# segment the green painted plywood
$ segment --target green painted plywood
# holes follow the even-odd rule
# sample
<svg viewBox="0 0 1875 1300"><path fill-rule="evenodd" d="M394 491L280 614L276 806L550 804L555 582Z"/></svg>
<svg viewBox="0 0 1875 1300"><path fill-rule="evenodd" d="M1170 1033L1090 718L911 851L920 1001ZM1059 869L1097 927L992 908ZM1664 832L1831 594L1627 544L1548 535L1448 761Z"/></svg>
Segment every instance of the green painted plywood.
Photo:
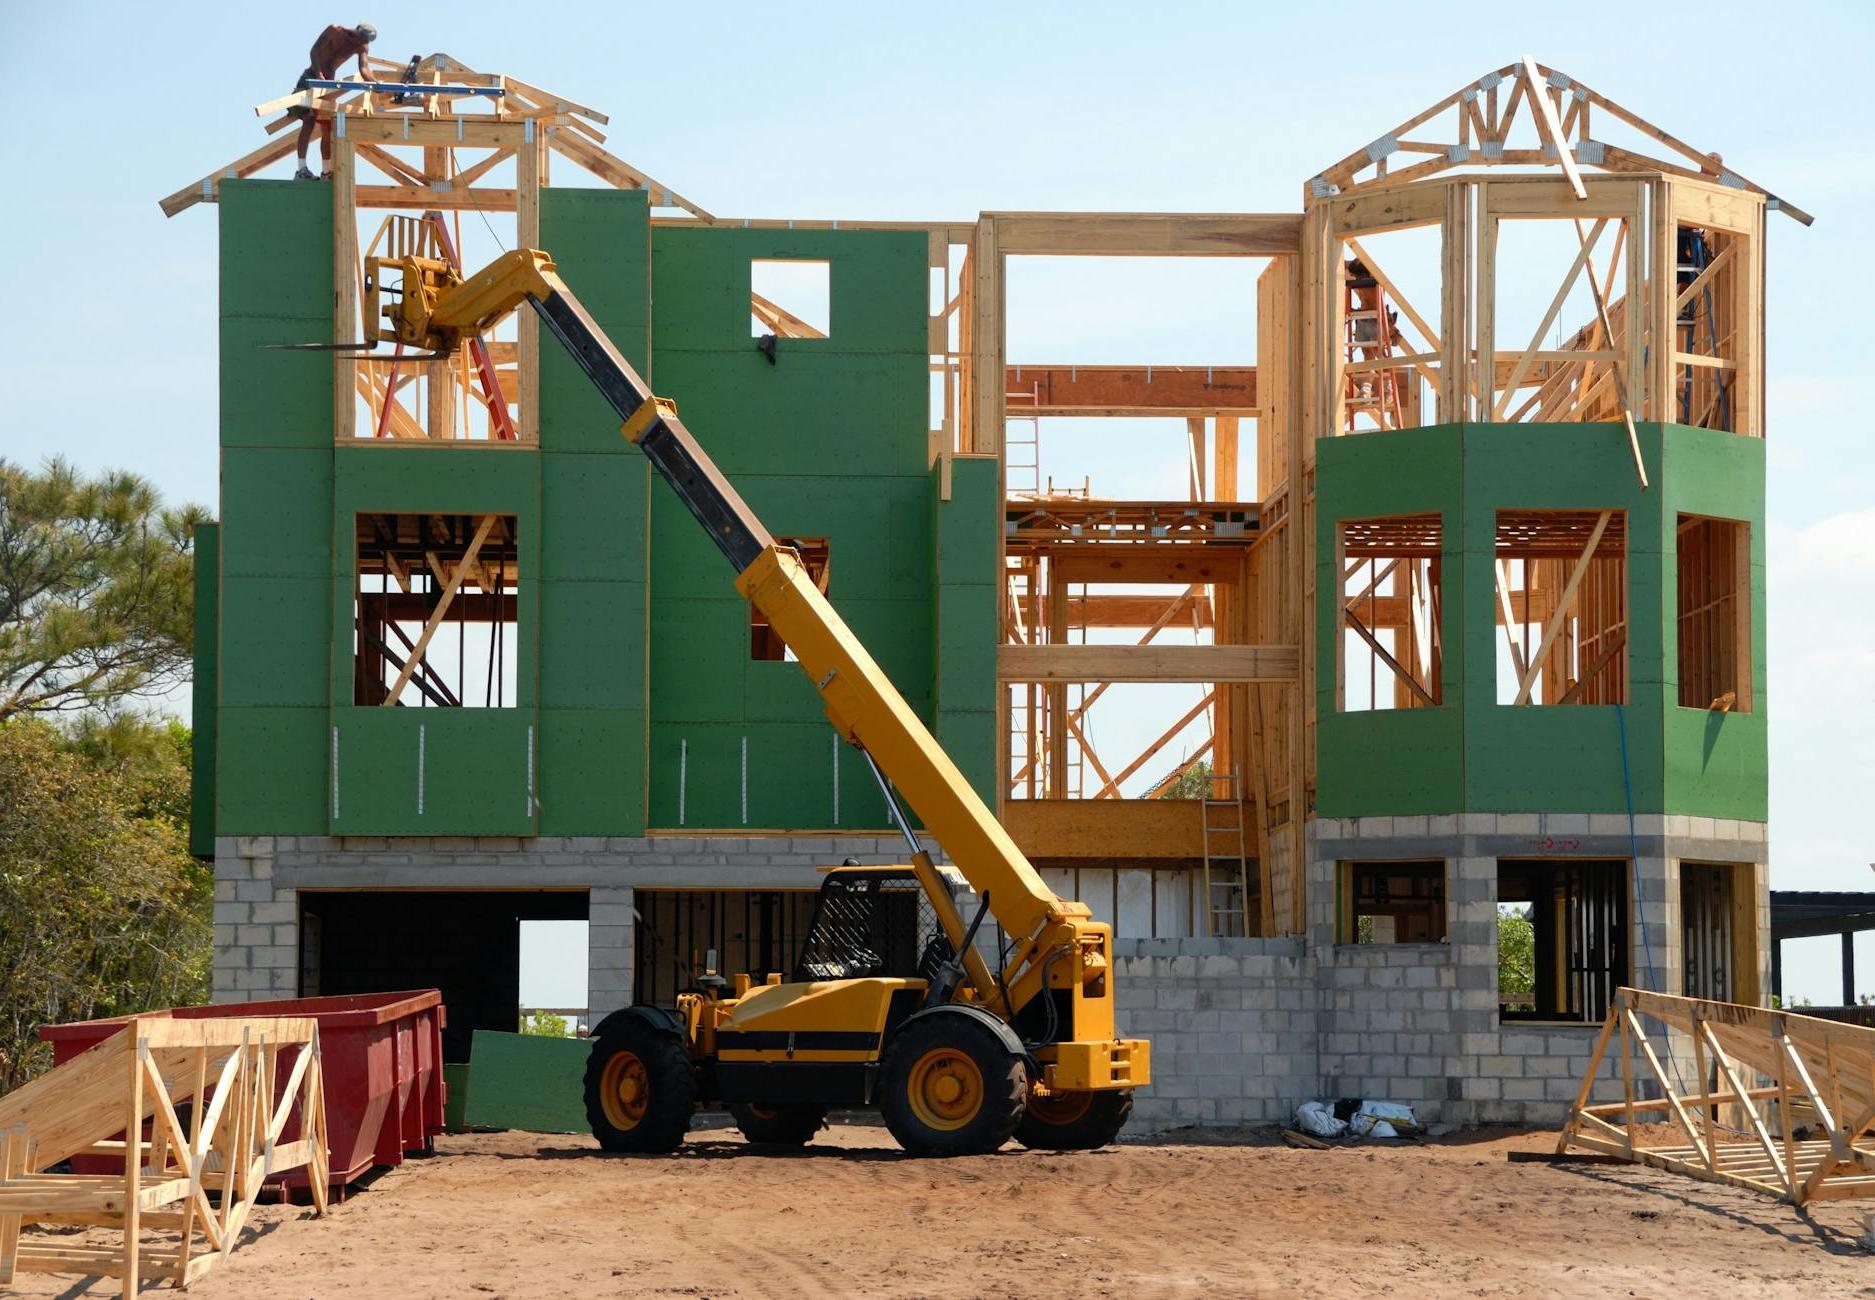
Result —
<svg viewBox="0 0 1875 1300"><path fill-rule="evenodd" d="M221 459L221 499L228 574L233 577L296 577L329 578L332 570L333 448L264 448L240 446L224 448Z"/></svg>
<svg viewBox="0 0 1875 1300"><path fill-rule="evenodd" d="M658 390L677 401L687 424L773 534L830 540L830 600L919 714L931 720L935 666L934 517L926 461L926 240L883 232L697 230L654 229L654 361ZM806 829L835 825L876 828L885 812L856 753L839 754L816 693L795 664L749 660L749 615L723 559L669 490L657 482L651 491L651 823L661 826ZM748 307L752 259L820 258L828 261L832 326L827 340L782 340L772 366L753 346Z"/></svg>
<svg viewBox="0 0 1875 1300"><path fill-rule="evenodd" d="M220 525L201 522L193 531L194 575L193 592L194 633L191 724L192 728L190 852L205 857L214 854L217 751L217 720L219 705L219 566Z"/></svg>
<svg viewBox="0 0 1875 1300"><path fill-rule="evenodd" d="M1662 525L1668 553L1658 597L1664 635L1662 657L1666 802L1670 811L1694 815L1759 820L1768 817L1768 781L1764 492L1764 442L1715 431L1668 425L1662 490L1665 497ZM1749 711L1720 713L1678 706L1677 521L1681 513L1742 521L1750 527L1751 702Z"/></svg>
<svg viewBox="0 0 1875 1300"><path fill-rule="evenodd" d="M585 1040L475 1030L468 1069L472 1082L461 1121L468 1126L550 1133L585 1133L589 1129L584 1110L583 1078L590 1047Z"/></svg>
<svg viewBox="0 0 1875 1300"><path fill-rule="evenodd" d="M575 579L645 583L648 578L649 466L621 437L616 455L544 453L539 457L540 487L546 539L543 548L541 577L545 580Z"/></svg>
<svg viewBox="0 0 1875 1300"><path fill-rule="evenodd" d="M515 637L511 651L516 657L516 706L529 710L537 703L542 541L538 454L530 449L481 446L406 448L367 445L336 448L333 530L336 540L329 596L333 632L330 645L329 698L335 707L350 705L354 697L353 668L356 515L369 512L473 514L496 513L515 516L519 540L520 566Z"/></svg>
<svg viewBox="0 0 1875 1300"><path fill-rule="evenodd" d="M328 578L243 578L225 574L221 586L221 703L225 706L267 707L272 706L315 707L327 703L326 683L331 652L330 626L326 600L330 586ZM225 761L239 762L241 755L224 754Z"/></svg>
<svg viewBox="0 0 1875 1300"><path fill-rule="evenodd" d="M539 750L540 834L625 837L644 833L646 716L643 709L581 708L541 709Z"/></svg>
<svg viewBox="0 0 1875 1300"><path fill-rule="evenodd" d="M1661 624L1643 612L1655 607L1661 567L1661 493L1640 487L1622 428L1612 424L1465 426L1465 504L1463 581L1467 607L1479 612L1463 628L1467 809L1483 811L1624 811L1630 789L1636 811L1663 811L1661 736ZM1497 704L1497 644L1502 635L1484 612L1495 608L1495 515L1502 509L1604 509L1624 510L1630 607L1626 706L1521 707ZM1661 480L1661 426L1640 425L1637 431L1651 484ZM1625 733L1628 776L1623 776L1622 741Z"/></svg>
<svg viewBox="0 0 1875 1300"><path fill-rule="evenodd" d="M645 701L645 587L643 583L600 581L551 581L539 583L540 703L543 708L643 708Z"/></svg>
<svg viewBox="0 0 1875 1300"><path fill-rule="evenodd" d="M1461 638L1468 601L1466 588L1453 578L1462 571L1460 539L1463 516L1463 436L1458 426L1448 426L1325 440L1317 443L1317 590L1330 593L1340 587L1335 562L1339 523L1347 520L1425 513L1441 514L1445 590L1441 609L1442 665L1442 705L1433 708L1340 712L1335 706L1338 663L1332 600L1318 601L1317 744L1317 811L1327 816L1380 815L1453 811L1462 806L1466 756L1461 742L1463 717Z"/></svg>
<svg viewBox="0 0 1875 1300"><path fill-rule="evenodd" d="M329 446L332 435L332 360L316 353L273 350L263 344L329 342L333 337L332 246L332 202L329 188L279 182L227 181L221 186L219 203L220 409L221 440L224 446Z"/></svg>
<svg viewBox="0 0 1875 1300"><path fill-rule="evenodd" d="M331 724L337 787L331 793L330 833L344 835L534 835L534 798L538 791L538 744L532 709L382 708L348 706L332 709Z"/></svg>
<svg viewBox="0 0 1875 1300"><path fill-rule="evenodd" d="M1677 709L1674 525L1679 511L1748 519L1754 523L1754 625L1761 626L1762 447L1753 440L1674 426L1642 425L1638 430L1652 488L1641 490L1619 428L1598 425L1458 426L1328 440L1318 448L1318 587L1332 590L1335 526L1338 520L1439 509L1445 518L1445 704L1439 709L1335 713L1332 602L1318 602L1319 811L1330 816L1488 811L1607 811L1683 812L1732 817L1764 817L1763 718L1751 715L1710 719L1703 711ZM1608 509L1624 510L1628 532L1629 680L1625 706L1518 707L1497 704L1494 546L1496 515L1500 509ZM1762 634L1754 644L1754 685L1763 688Z"/></svg>
<svg viewBox="0 0 1875 1300"><path fill-rule="evenodd" d="M652 238L658 362L662 366L666 351L753 352L749 303L752 260L823 260L829 263L829 338L779 340L782 370L798 358L829 354L892 353L925 355L929 289L927 277L928 236L916 231L738 229L719 227L694 230L669 226L654 228Z"/></svg>
<svg viewBox="0 0 1875 1300"><path fill-rule="evenodd" d="M215 827L217 835L316 835L326 833L328 822L327 710L323 707L235 707L224 702L217 712L218 753L215 790Z"/></svg>

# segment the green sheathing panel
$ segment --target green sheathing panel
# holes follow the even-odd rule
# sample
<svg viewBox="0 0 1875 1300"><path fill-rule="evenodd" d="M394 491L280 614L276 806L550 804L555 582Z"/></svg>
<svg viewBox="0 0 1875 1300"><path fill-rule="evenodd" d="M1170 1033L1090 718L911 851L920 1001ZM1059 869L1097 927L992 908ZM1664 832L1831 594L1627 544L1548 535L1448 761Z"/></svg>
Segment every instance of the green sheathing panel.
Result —
<svg viewBox="0 0 1875 1300"><path fill-rule="evenodd" d="M541 518L539 722L540 834L638 836L645 828L649 510L649 466L619 432L619 418L544 329L541 346L540 438ZM646 193L636 191L549 189L542 194L541 237L567 284L631 365L647 371L650 319L650 231Z"/></svg>
<svg viewBox="0 0 1875 1300"><path fill-rule="evenodd" d="M330 833L356 835L531 835L537 831L530 793L539 795L538 630L541 625L541 553L540 454L528 448L365 446L336 448L333 578L330 587L331 636L324 651L331 725L320 750L331 774L320 783L330 800L324 811ZM353 707L354 517L367 512L476 514L494 512L515 516L519 533L520 575L515 645L517 701L506 708Z"/></svg>
<svg viewBox="0 0 1875 1300"><path fill-rule="evenodd" d="M219 572L219 527L214 523L197 524L193 536L194 572L194 641L192 695L192 759L190 851L199 857L214 854L215 821L216 725L218 706L219 619L218 614Z"/></svg>
<svg viewBox="0 0 1875 1300"><path fill-rule="evenodd" d="M1667 811L1692 815L1757 820L1768 818L1764 441L1672 424L1666 428L1663 541L1667 554L1662 596L1666 786ZM1748 522L1750 530L1751 711L1719 713L1678 706L1676 517L1683 512Z"/></svg>
<svg viewBox="0 0 1875 1300"><path fill-rule="evenodd" d="M538 746L532 710L471 708L388 708L347 706L333 708L329 735L335 779L331 794L330 833L340 835L528 836L536 833L532 809Z"/></svg>
<svg viewBox="0 0 1875 1300"><path fill-rule="evenodd" d="M262 344L326 342L333 340L332 207L331 188L286 182L229 180L219 190L221 446L225 447L329 447L332 439L332 360L317 353L265 349Z"/></svg>
<svg viewBox="0 0 1875 1300"><path fill-rule="evenodd" d="M1445 577L1441 620L1443 705L1432 708L1337 712L1335 704L1337 672L1334 607L1329 598L1318 601L1318 811L1324 815L1407 814L1454 810L1462 805L1464 782L1462 656L1458 651L1469 604L1465 587L1455 579L1463 567L1463 438L1457 426L1444 426L1325 440L1317 444L1318 593L1340 590L1335 568L1337 529L1343 520L1438 512L1442 521L1442 570Z"/></svg>
<svg viewBox="0 0 1875 1300"><path fill-rule="evenodd" d="M907 232L754 230L653 228L654 366L658 391L677 402L688 425L774 534L829 538L830 599L922 718L933 722L935 633L933 500L926 458L928 293L925 237ZM835 743L813 688L795 664L749 660L749 614L722 556L661 480L651 490L650 820L653 827L804 829L881 827L884 808L858 755ZM782 339L772 366L749 334L750 263L761 258L828 261L831 329L826 339Z"/></svg>
<svg viewBox="0 0 1875 1300"><path fill-rule="evenodd" d="M1622 755L1624 735L1635 811L1663 811L1660 715L1663 698L1660 620L1637 615L1659 607L1662 563L1661 425L1638 426L1643 458L1653 490L1641 490L1621 426L1606 424L1473 425L1464 427L1465 536L1464 581L1468 607L1481 612L1463 627L1467 809L1479 811L1623 811L1627 806ZM1502 509L1610 509L1626 511L1629 620L1627 706L1518 707L1497 704L1497 646L1502 635L1486 612L1495 606L1495 514Z"/></svg>
<svg viewBox="0 0 1875 1300"><path fill-rule="evenodd" d="M310 834L324 831L327 753L324 743L329 665L333 479L331 359L317 354L266 349L262 344L328 341L332 338L331 196L325 187L276 182L224 182L220 202L220 419L222 516L218 540L219 592L212 609L218 624L212 771L213 814L201 822L221 834Z"/></svg>
<svg viewBox="0 0 1875 1300"><path fill-rule="evenodd" d="M590 1131L584 1109L584 1072L591 1045L582 1039L545 1037L477 1030L473 1036L468 1074L472 1082L461 1122L472 1127L500 1128L549 1133L580 1133Z"/></svg>
<svg viewBox="0 0 1875 1300"><path fill-rule="evenodd" d="M980 795L993 806L996 795L996 649L999 642L997 584L1001 560L1002 519L998 465L993 457L966 457L952 460L950 500L942 500L940 467L932 467L930 495L937 529L932 582L935 601L935 628L937 739Z"/></svg>
<svg viewBox="0 0 1875 1300"><path fill-rule="evenodd" d="M1333 604L1318 601L1319 813L1338 816L1496 811L1624 811L1663 812L1762 819L1766 801L1763 647L1763 444L1725 434L1654 424L1637 428L1652 490L1641 490L1619 426L1547 424L1447 426L1328 440L1318 446L1318 591L1334 591L1334 533L1339 520L1439 509L1445 522L1444 706L1434 709L1335 713ZM1626 706L1517 707L1498 704L1494 566L1496 514L1500 509L1610 509L1625 510L1628 537L1629 677ZM1674 526L1681 511L1750 520L1753 528L1754 713L1718 716L1677 707Z"/></svg>

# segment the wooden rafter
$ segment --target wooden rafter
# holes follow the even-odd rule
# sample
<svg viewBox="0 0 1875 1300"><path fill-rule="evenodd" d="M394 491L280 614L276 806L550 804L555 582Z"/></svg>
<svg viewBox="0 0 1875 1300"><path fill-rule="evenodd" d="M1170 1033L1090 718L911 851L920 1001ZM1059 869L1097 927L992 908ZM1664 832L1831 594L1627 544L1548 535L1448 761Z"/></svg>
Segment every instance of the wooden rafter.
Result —
<svg viewBox="0 0 1875 1300"><path fill-rule="evenodd" d="M1394 184L1468 166L1556 166L1581 196L1581 166L1613 172L1650 171L1702 179L1764 196L1769 203L1807 226L1814 220L1808 213L1728 168L1715 153L1702 152L1564 73L1525 57L1484 74L1319 172L1306 186L1309 199L1321 199L1380 184ZM1679 160L1652 157L1600 138L1591 132L1591 107L1600 113L1599 121L1619 122ZM1529 121L1529 147L1514 146L1511 140L1521 112ZM1393 169L1391 161L1402 154L1421 160ZM1497 109L1506 83L1509 87L1501 112ZM1567 108L1558 114L1557 103L1565 98Z"/></svg>
<svg viewBox="0 0 1875 1300"><path fill-rule="evenodd" d="M394 96L364 91L295 92L256 106L270 137L268 143L160 200L164 215L173 216L200 202L217 202L221 180L250 176L294 154L297 117L276 114L281 108L307 106L321 119L336 121L334 136L355 137L356 154L390 177L392 185L358 185L355 200L361 207L458 208L469 206L495 211L515 211L520 198L513 187L473 189L476 182L523 143L543 139L550 148L616 187L647 190L654 207L675 207L704 222L715 220L707 211L666 184L603 149L605 113L504 74L479 72L442 53L421 60L413 77L416 82L499 88L501 97L479 101L486 111L473 111L445 94ZM391 151L402 146L491 148L491 155L446 184ZM404 64L369 58L366 64L381 81L402 79Z"/></svg>

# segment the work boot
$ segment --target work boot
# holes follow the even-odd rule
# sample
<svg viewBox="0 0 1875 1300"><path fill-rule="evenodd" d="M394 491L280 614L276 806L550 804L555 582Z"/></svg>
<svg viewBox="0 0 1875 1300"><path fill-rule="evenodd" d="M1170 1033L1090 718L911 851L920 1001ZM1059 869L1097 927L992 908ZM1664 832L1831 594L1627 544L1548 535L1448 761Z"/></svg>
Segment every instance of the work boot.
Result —
<svg viewBox="0 0 1875 1300"><path fill-rule="evenodd" d="M294 176L294 180L314 179L314 175L302 160L298 165Z"/></svg>

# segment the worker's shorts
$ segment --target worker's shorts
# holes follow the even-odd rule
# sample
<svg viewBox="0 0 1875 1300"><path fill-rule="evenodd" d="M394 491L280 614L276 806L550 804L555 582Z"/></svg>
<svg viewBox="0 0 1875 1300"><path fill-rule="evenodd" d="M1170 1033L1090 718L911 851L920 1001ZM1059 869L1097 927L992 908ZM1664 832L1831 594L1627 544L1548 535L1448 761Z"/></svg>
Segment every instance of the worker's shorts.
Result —
<svg viewBox="0 0 1875 1300"><path fill-rule="evenodd" d="M302 106L295 106L287 110L287 116L293 118L308 118L314 115L310 108ZM310 66L300 76L294 87L295 91L305 91L308 87L307 83L313 77L314 71Z"/></svg>

